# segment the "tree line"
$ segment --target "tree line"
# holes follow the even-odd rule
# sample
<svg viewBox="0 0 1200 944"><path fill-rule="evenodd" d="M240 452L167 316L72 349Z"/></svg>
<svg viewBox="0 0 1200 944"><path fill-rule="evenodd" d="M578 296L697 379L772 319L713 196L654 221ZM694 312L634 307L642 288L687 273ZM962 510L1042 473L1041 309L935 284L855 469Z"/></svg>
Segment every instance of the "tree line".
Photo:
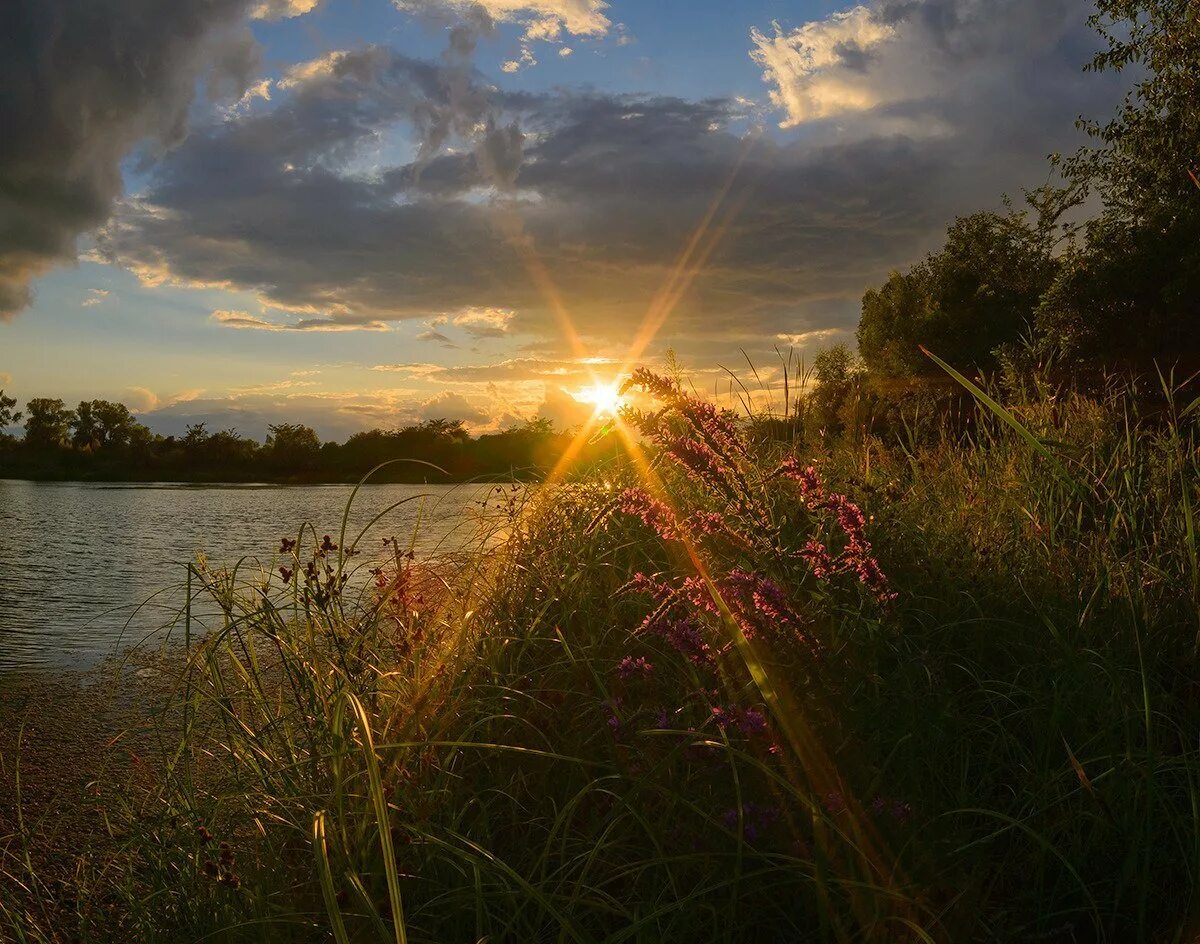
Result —
<svg viewBox="0 0 1200 944"><path fill-rule="evenodd" d="M1200 367L1200 9L1192 0L1098 0L1091 21L1105 43L1087 69L1133 73L1139 78L1110 121L1079 120L1091 141L1071 156L1050 156L1051 183L1026 191L1020 207L1006 198L1002 212L980 212L957 219L949 228L944 246L904 272L893 272L883 285L865 292L857 337L861 367L884 386L938 374L938 369L920 349L930 349L961 371L1022 373L1037 370L1073 377L1117 369L1136 370L1166 364Z"/></svg>
<svg viewBox="0 0 1200 944"><path fill-rule="evenodd" d="M536 479L553 467L574 438L568 433L557 431L548 419L534 419L501 431L472 436L460 421L434 419L399 429L374 429L353 434L344 442L322 441L313 427L295 423L271 424L265 444L239 434L235 429L210 431L203 422L189 426L183 436L159 436L139 421L124 404L103 400L84 401L70 410L61 399L33 398L18 412L16 400L0 390L0 431L24 423L22 437L0 433L0 477L56 480L235 482L265 481L295 483L356 481L377 466L401 458L421 461L391 463L371 479L388 482L459 481L476 478ZM587 465L611 456L613 442L586 444L580 460Z"/></svg>

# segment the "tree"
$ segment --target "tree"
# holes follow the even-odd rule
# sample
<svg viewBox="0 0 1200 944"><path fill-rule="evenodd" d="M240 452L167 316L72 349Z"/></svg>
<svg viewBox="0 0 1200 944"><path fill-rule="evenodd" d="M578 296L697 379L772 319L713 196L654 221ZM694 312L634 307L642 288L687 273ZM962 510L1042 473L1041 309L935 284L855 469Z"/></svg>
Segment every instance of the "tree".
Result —
<svg viewBox="0 0 1200 944"><path fill-rule="evenodd" d="M840 344L817 353L813 363L812 374L814 386L805 398L804 406L806 426L824 431L826 435L833 435L841 431L844 425L844 414L860 378L860 369L853 354L846 345Z"/></svg>
<svg viewBox="0 0 1200 944"><path fill-rule="evenodd" d="M81 401L74 412L70 422L72 445L79 449L93 449L98 445L97 422L92 410L92 401Z"/></svg>
<svg viewBox="0 0 1200 944"><path fill-rule="evenodd" d="M1113 119L1081 123L1095 142L1059 164L1076 186L1100 195L1104 211L1086 225L1082 245L1067 254L1059 276L1038 309L1038 331L1047 345L1076 359L1140 365L1152 359L1200 359L1200 328L1194 315L1200 287L1200 6L1193 0L1097 0L1092 21L1107 43L1089 66L1094 71L1136 70L1140 77Z"/></svg>
<svg viewBox="0 0 1200 944"><path fill-rule="evenodd" d="M1107 122L1085 121L1080 123L1097 144L1084 148L1063 164L1069 176L1102 194L1106 214L1129 223L1171 221L1181 213L1196 214L1196 179L1200 174L1200 9L1194 0L1096 0L1096 11L1089 20L1107 43L1087 67L1095 72L1134 70L1141 75L1114 117Z"/></svg>
<svg viewBox="0 0 1200 944"><path fill-rule="evenodd" d="M149 438L149 431L139 423L124 404L98 399L89 401L82 401L75 410L70 424L72 431L72 444L77 448L95 451L103 448L126 447L137 441L144 441Z"/></svg>
<svg viewBox="0 0 1200 944"><path fill-rule="evenodd" d="M7 439L11 436L6 432L7 428L14 426L19 423L22 417L22 413L14 409L17 403L16 399L6 396L4 390L0 388L0 439Z"/></svg>
<svg viewBox="0 0 1200 944"><path fill-rule="evenodd" d="M929 372L935 369L919 350L922 344L957 367L968 370L994 366L996 348L1016 340L1031 328L1039 301L1058 271L1054 249L1065 233L1058 220L1075 201L1074 192L1047 187L1025 194L1031 211L1008 209L1007 213L981 212L957 219L948 229L945 246L905 273L894 272L882 287L865 293L857 336L861 357L873 374L899 378Z"/></svg>
<svg viewBox="0 0 1200 944"><path fill-rule="evenodd" d="M269 464L275 471L283 473L311 472L317 465L321 450L321 442L316 432L310 427L299 424L277 424L269 426L269 433L266 443L266 453Z"/></svg>
<svg viewBox="0 0 1200 944"><path fill-rule="evenodd" d="M70 432L70 425L73 415L72 411L66 409L62 399L35 398L28 401L26 408L28 414L25 423L24 441L27 446L44 449L60 447L67 443Z"/></svg>

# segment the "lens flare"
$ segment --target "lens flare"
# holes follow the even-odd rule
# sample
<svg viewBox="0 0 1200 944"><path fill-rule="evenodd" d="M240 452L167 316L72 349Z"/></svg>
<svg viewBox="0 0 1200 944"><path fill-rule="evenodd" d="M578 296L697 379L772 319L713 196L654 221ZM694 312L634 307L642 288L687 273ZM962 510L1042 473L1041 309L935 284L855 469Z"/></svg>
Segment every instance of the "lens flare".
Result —
<svg viewBox="0 0 1200 944"><path fill-rule="evenodd" d="M594 405L596 416L615 416L623 404L623 399L619 391L618 385L616 381L609 383L596 382L580 391L576 398L581 402Z"/></svg>

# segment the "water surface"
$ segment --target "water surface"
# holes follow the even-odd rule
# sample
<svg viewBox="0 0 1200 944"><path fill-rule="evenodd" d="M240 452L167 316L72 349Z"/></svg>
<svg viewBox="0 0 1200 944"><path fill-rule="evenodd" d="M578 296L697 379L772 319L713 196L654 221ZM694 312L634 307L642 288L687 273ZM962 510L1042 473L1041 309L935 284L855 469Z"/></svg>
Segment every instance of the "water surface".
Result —
<svg viewBox="0 0 1200 944"><path fill-rule="evenodd" d="M185 602L186 564L202 551L213 565L228 565L249 554L273 569L281 537L295 534L303 522L311 522L318 535L331 534L336 541L351 486L200 486L128 484L41 483L0 480L0 670L52 668L84 669L142 639L158 639ZM479 505L492 486L380 485L361 489L351 509L348 537L393 503L413 497L374 526L357 564L382 551L382 537L396 536L405 542L414 536L418 555L464 545L476 531Z"/></svg>

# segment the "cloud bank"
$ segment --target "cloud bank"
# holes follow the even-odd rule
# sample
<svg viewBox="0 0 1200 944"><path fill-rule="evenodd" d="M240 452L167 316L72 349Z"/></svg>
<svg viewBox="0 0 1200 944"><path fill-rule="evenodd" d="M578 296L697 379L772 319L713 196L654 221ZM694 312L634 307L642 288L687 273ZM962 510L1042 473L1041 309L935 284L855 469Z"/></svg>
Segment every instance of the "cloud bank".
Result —
<svg viewBox="0 0 1200 944"><path fill-rule="evenodd" d="M131 3L126 0L6 0L0 7L0 224L0 318L11 316L30 302L29 281L55 265L74 260L76 237L107 220L113 201L122 192L121 161L142 141L161 151L182 141L199 82L211 97L241 97L258 66L258 47L245 24L252 0L172 0L168 3ZM277 16L278 0L262 13Z"/></svg>
<svg viewBox="0 0 1200 944"><path fill-rule="evenodd" d="M461 60L422 61L378 45L347 50L292 68L271 100L196 132L162 159L145 194L124 204L99 241L103 257L152 279L250 290L270 306L307 312L327 323L350 326L415 319L428 323L427 339L454 344L444 312L504 311L504 322L452 322L474 337L513 333L556 338L563 314L599 346L628 340L677 269L681 248L724 194L707 232L713 244L681 289L663 334L681 347L798 335L852 324L863 288L932 246L953 215L996 204L1001 193L1044 180L1046 152L1072 145L1075 115L1105 112L1119 93L1109 79L1080 73L1094 42L1086 24L1086 0L910 0L860 6L815 23L753 35L751 51L771 85L782 123L804 132L783 137L753 132L744 101L558 91L538 94L505 92ZM556 9L565 30L600 29L596 4L488 5L493 17ZM407 132L417 141L412 151L380 149L380 141Z"/></svg>

